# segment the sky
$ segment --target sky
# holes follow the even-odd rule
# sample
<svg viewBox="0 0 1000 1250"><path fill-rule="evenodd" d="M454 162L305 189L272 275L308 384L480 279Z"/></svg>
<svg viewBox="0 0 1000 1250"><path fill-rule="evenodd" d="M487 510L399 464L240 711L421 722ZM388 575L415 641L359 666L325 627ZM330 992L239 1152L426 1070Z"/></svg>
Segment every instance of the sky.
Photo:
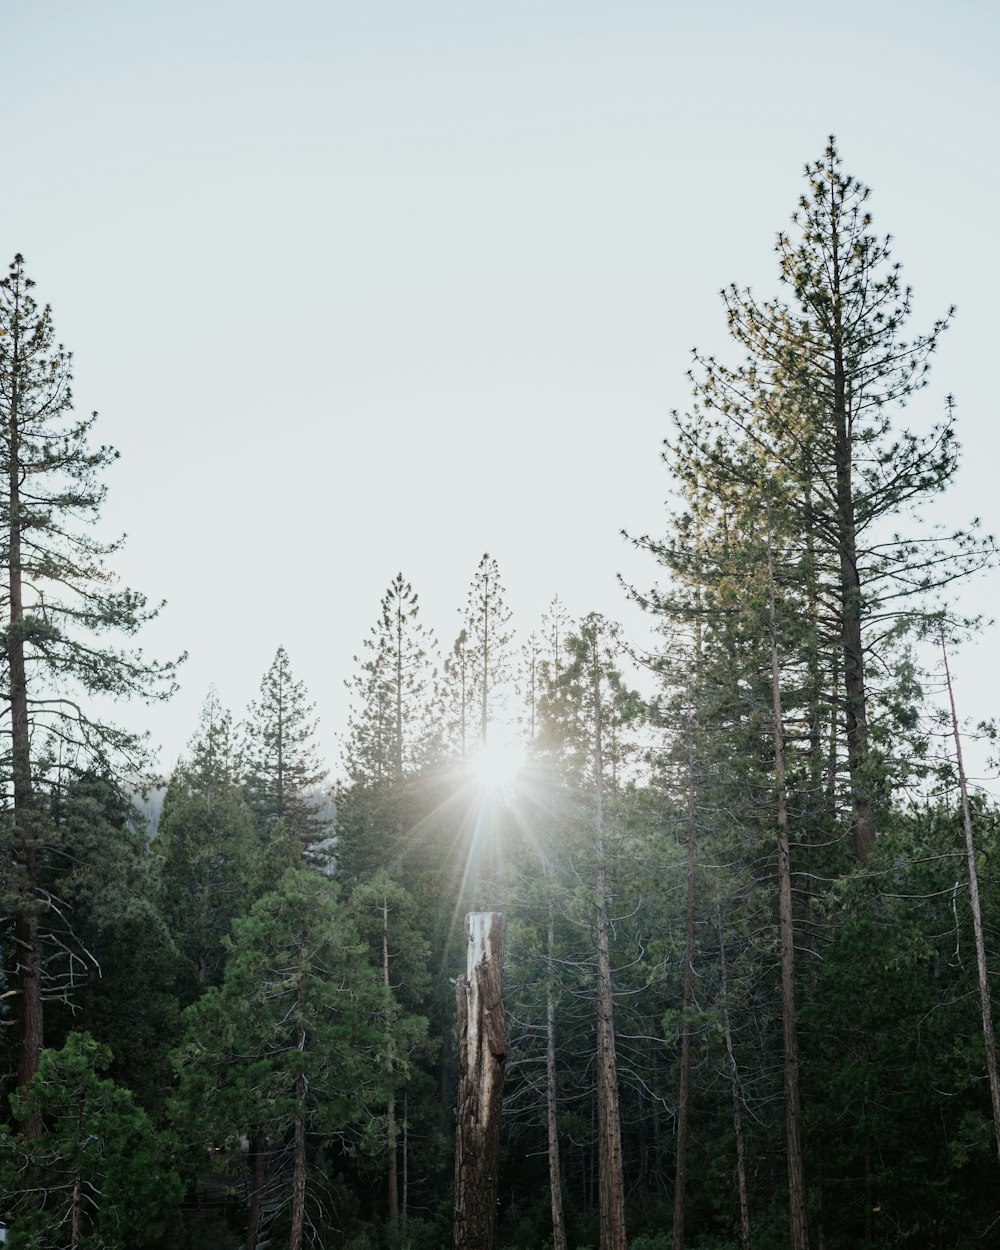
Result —
<svg viewBox="0 0 1000 1250"><path fill-rule="evenodd" d="M171 704L117 710L120 723L149 730L169 771L192 732L210 684L240 717L280 644L317 705L322 747L334 768L355 662L390 579L401 570L419 593L425 620L450 647L473 571L485 550L497 559L522 638L557 592L573 616L601 610L641 641L650 624L624 596L617 577L648 588L659 573L620 533L662 533L670 483L659 455L671 412L690 403L690 351L696 346L735 363L718 290L732 281L767 297L778 290L773 244L803 192L802 169L835 133L846 169L871 186L875 230L889 233L914 295L914 331L957 305L927 388L906 419L925 429L955 394L964 464L934 519L999 531L996 317L1000 9L990 0L758 4L567 0L480 2L177 0L1 0L5 133L0 228L8 258L20 251L74 358L77 409L100 412L96 435L122 452L109 477L103 532L129 536L114 565L124 582L167 604L141 637L150 656L189 654ZM996 627L987 627L953 659L960 711L973 719L1000 713ZM994 573L961 592L966 612L992 614L998 582Z"/></svg>

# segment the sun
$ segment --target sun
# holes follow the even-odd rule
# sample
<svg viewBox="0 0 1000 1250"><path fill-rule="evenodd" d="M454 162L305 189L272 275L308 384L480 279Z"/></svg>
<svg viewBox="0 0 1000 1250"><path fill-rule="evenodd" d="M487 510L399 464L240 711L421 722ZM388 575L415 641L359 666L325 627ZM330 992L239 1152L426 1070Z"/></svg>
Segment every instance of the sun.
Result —
<svg viewBox="0 0 1000 1250"><path fill-rule="evenodd" d="M525 752L522 746L514 742L495 741L481 744L469 761L470 769L478 785L488 791L502 791L511 786L525 765Z"/></svg>

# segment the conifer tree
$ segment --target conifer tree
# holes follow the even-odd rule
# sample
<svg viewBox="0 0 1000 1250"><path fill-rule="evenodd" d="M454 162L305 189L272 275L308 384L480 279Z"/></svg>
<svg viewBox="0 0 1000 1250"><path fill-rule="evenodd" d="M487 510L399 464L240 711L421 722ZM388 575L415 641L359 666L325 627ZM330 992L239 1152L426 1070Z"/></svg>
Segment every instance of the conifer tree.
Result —
<svg viewBox="0 0 1000 1250"><path fill-rule="evenodd" d="M406 775L418 771L428 759L431 734L430 722L436 645L433 632L425 628L419 618L418 596L400 572L391 582L381 602L379 620L364 643L366 655L359 673L352 684L354 697L344 758L351 780L374 786L386 781L398 785Z"/></svg>
<svg viewBox="0 0 1000 1250"><path fill-rule="evenodd" d="M425 1041L428 1021L419 1011L431 988L427 965L430 951L429 944L417 926L414 901L405 889L384 871L379 871L371 880L356 887L350 896L349 907L361 936L368 941L374 962L380 973L385 996L383 1012L386 1044L385 1060L391 1090L386 1105L386 1150L387 1216L390 1227L405 1226L408 1214L405 1198L400 1203L398 1096L409 1069L409 1054ZM408 1160L404 1144L403 1175L407 1176Z"/></svg>
<svg viewBox="0 0 1000 1250"><path fill-rule="evenodd" d="M314 738L317 725L304 683L294 679L286 649L280 645L272 663L261 681L258 699L250 704L246 726L245 776L248 795L253 809L265 832L273 830L279 820L284 836L298 853L304 849L317 848L327 835L327 827L321 816L325 798L320 789L328 773L321 764Z"/></svg>
<svg viewBox="0 0 1000 1250"><path fill-rule="evenodd" d="M36 1076L13 1099L20 1120L44 1119L46 1131L42 1138L15 1138L0 1131L0 1191L3 1195L3 1216L10 1221L13 1244L33 1250L79 1250L90 1245L108 1250L135 1250L160 1244L182 1192L179 1177L168 1168L166 1145L130 1092L100 1074L110 1065L110 1047L98 1045L88 1033L71 1033L61 1050L46 1049Z"/></svg>
<svg viewBox="0 0 1000 1250"><path fill-rule="evenodd" d="M597 1110L597 1144L601 1250L625 1250L626 1242L621 1119L612 958L612 838L622 833L616 826L622 782L620 771L626 754L625 727L636 718L640 705L637 695L626 686L618 666L620 651L616 628L598 614L592 612L567 639L568 658L559 683L547 701L546 741L563 764L577 823L586 830L593 875L589 892L592 902L593 953L595 1054L594 1058Z"/></svg>
<svg viewBox="0 0 1000 1250"><path fill-rule="evenodd" d="M806 167L808 190L793 221L797 234L778 236L779 277L790 298L763 302L732 285L724 292L730 333L747 355L744 364L732 368L711 357L696 357L698 407L689 417L676 419L677 432L667 455L691 497L695 482L709 511L741 493L756 498L762 478L782 482L787 522L782 528L797 533L801 579L814 627L811 643L799 652L810 667L813 707L810 712L814 759L819 759L820 724L833 726L832 773L843 757L849 782L848 803L856 860L867 863L875 836L880 762L873 755L869 720L875 670L892 670L891 645L898 632L925 614L945 587L990 562L994 545L972 528L947 532L919 529L920 509L950 484L958 465L953 408L925 437L895 426L891 415L925 384L931 356L951 313L922 334L905 338L912 298L891 258L889 241L872 234L866 186L844 173L832 138L821 158ZM682 576L698 558L684 547L696 521L689 511L671 539L638 541ZM670 592L649 601L670 612L675 606Z"/></svg>
<svg viewBox="0 0 1000 1250"><path fill-rule="evenodd" d="M105 561L119 549L121 541L102 542L92 533L106 492L100 477L118 455L112 447L90 443L96 415L80 419L72 417L71 355L56 341L51 309L38 307L21 255L16 256L0 286L0 447L3 459L2 526L4 552L0 603L6 623L2 659L3 698L9 708L2 727L5 783L2 857L15 865L8 900L15 917L13 941L6 953L16 988L20 1043L17 1083L25 1086L37 1070L43 1044L43 934L47 901L38 891L39 864L46 846L45 793L88 770L112 776L123 760L134 770L143 763L142 741L87 713L88 696L166 698L172 692L174 665L146 661L139 651L105 643L107 633L131 636L156 612L140 593L118 586Z"/></svg>
<svg viewBox="0 0 1000 1250"><path fill-rule="evenodd" d="M449 654L444 660L442 685L439 693L445 730L446 745L459 759L464 759L472 744L473 714L475 691L471 649L467 629L462 627Z"/></svg>
<svg viewBox="0 0 1000 1250"><path fill-rule="evenodd" d="M188 746L188 756L177 766L167 788L152 849L158 871L161 912L177 948L192 963L199 990L220 979L224 962L223 940L233 919L245 911L257 885L259 843L252 814L240 782L241 765L230 713L222 707L214 687L203 704L199 727Z"/></svg>
<svg viewBox="0 0 1000 1250"><path fill-rule="evenodd" d="M336 884L305 868L288 868L275 888L233 925L230 957L221 987L213 987L186 1012L187 1036L177 1055L180 1084L178 1107L183 1117L203 1130L205 1142L236 1144L244 1133L268 1141L289 1212L289 1250L300 1250L308 1226L310 1197L324 1186L321 1171L311 1166L310 1139L353 1133L356 1140L373 1107L385 1101L390 1082L385 1036L385 995L353 925L338 901ZM247 1244L255 1246L260 1235L261 1204L252 1202Z"/></svg>
<svg viewBox="0 0 1000 1250"><path fill-rule="evenodd" d="M468 591L465 622L471 664L473 697L478 711L480 745L487 744L489 730L499 709L503 687L510 679L510 649L512 634L509 628L511 613L506 603L505 592L495 559L485 552Z"/></svg>

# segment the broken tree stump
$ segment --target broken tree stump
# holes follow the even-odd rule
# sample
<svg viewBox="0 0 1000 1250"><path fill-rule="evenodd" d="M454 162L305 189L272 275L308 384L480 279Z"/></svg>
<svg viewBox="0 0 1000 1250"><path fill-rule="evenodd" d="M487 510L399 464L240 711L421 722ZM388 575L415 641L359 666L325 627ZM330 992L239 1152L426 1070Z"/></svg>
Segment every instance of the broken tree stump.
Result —
<svg viewBox="0 0 1000 1250"><path fill-rule="evenodd" d="M502 964L506 918L498 912L471 913L466 917L467 975L459 978L456 985L459 1068L456 1137L454 1236L454 1250L494 1250L495 1240L501 1113L507 1047L502 997Z"/></svg>

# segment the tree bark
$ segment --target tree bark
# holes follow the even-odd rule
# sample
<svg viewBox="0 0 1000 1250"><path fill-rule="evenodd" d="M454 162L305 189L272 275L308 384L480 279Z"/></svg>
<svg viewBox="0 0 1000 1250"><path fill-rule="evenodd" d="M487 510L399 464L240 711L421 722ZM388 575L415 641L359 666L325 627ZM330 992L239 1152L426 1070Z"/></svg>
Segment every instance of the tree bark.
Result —
<svg viewBox="0 0 1000 1250"><path fill-rule="evenodd" d="M687 852L686 875L686 913L681 1045L673 1222L673 1250L683 1250L684 1238L688 1123L691 1059L691 1013L693 998L694 919L695 911L695 828L693 731L689 717L687 732L687 765L688 777L686 847Z"/></svg>
<svg viewBox="0 0 1000 1250"><path fill-rule="evenodd" d="M840 587L841 643L844 666L845 720L848 770L850 776L855 855L860 866L866 865L875 840L874 814L869 795L868 762L868 735L864 653L862 637L862 595L858 566L855 505L853 495L852 415L849 410L844 344L839 237L836 227L835 190L831 180L831 219L833 223L831 265L832 307L831 344L833 375L833 409L835 480Z"/></svg>
<svg viewBox="0 0 1000 1250"><path fill-rule="evenodd" d="M552 963L554 947L554 918L552 904L550 899L547 938L547 948L549 963L549 982L547 988L546 1021L546 1089L549 1175L553 1232L553 1250L567 1250L567 1244L561 1186L561 1172L558 1137L557 1108L555 1014L555 1002L552 984Z"/></svg>
<svg viewBox="0 0 1000 1250"><path fill-rule="evenodd" d="M19 1007L19 1049L17 1084L23 1089L38 1071L43 1044L43 1022L41 953L37 917L37 874L34 799L30 750L30 729L25 658L21 542L20 382L22 359L18 322L15 316L11 344L11 399L7 433L9 448L8 504L9 508L8 557L9 622L6 634L6 647L9 666L14 832L19 898L14 927ZM41 1113L34 1111L18 1124L20 1133L30 1140L42 1134Z"/></svg>
<svg viewBox="0 0 1000 1250"><path fill-rule="evenodd" d="M592 661L594 714L593 765L595 784L597 979L596 1044L596 1071L600 1250L626 1250L626 1241L619 1096L610 951L604 797L603 710L600 686L600 660L597 654L598 643L595 637Z"/></svg>
<svg viewBox="0 0 1000 1250"><path fill-rule="evenodd" d="M779 919L785 1097L786 1101L786 1133L789 1197L790 1239L792 1250L808 1250L808 1231L805 1184L801 1142L801 1117L794 966L794 936L783 740L783 721L774 593L773 561L769 539L768 546L768 619L770 640L775 782L778 837Z"/></svg>
<svg viewBox="0 0 1000 1250"><path fill-rule="evenodd" d="M259 1126L252 1129L249 1141L248 1160L251 1170L251 1184L246 1241L246 1250L257 1250L260 1230L260 1223L266 1159L266 1135Z"/></svg>
<svg viewBox="0 0 1000 1250"><path fill-rule="evenodd" d="M977 862L968 792L967 780L964 767L958 719L945 642L942 635L941 644L950 706L959 782L966 852L970 905L972 913L976 953L984 1046L998 1155L1000 1160L1000 1089L990 993L978 880Z"/></svg>
<svg viewBox="0 0 1000 1250"><path fill-rule="evenodd" d="M390 1093L386 1110L387 1154L388 1164L387 1187L387 1211L389 1225L393 1228L397 1227L399 1216L396 1129L396 1112L395 1095ZM386 993L386 1010L389 1011L390 969L388 935L388 898L383 897L383 983ZM390 1052L389 1057L390 1071L395 1068L395 1055L393 1043L390 1038Z"/></svg>
<svg viewBox="0 0 1000 1250"><path fill-rule="evenodd" d="M728 1004L728 990L727 967L724 937L720 915L717 920L720 948L720 998L722 1022L730 1077L733 1107L733 1121L736 1150L736 1166L740 1216L741 1250L750 1250L750 1223L746 1163L745 1140L743 1130L743 1102L738 1069L734 1051Z"/></svg>
<svg viewBox="0 0 1000 1250"><path fill-rule="evenodd" d="M472 912L466 917L467 975L457 981L456 995L459 1068L455 1171L454 1250L494 1250L495 1240L501 1113L507 1048L502 996L502 962L506 920L501 914Z"/></svg>
<svg viewBox="0 0 1000 1250"><path fill-rule="evenodd" d="M304 1072L300 1070L296 1077L295 1087L296 1113L294 1132L293 1165L291 1208L291 1225L289 1250L301 1250L304 1230L306 1186L306 1106L307 1080ZM305 1029L299 1029L298 1047L301 1052L305 1049Z"/></svg>

